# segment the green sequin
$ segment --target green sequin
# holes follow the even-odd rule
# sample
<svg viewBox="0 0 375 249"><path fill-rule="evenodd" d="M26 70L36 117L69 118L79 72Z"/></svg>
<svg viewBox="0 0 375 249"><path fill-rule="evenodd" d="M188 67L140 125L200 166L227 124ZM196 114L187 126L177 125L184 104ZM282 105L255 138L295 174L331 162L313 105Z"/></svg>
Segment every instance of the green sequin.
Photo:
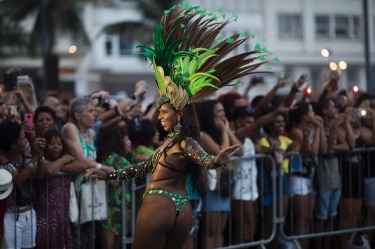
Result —
<svg viewBox="0 0 375 249"><path fill-rule="evenodd" d="M162 190L151 190L149 191L148 191L143 194L143 198L150 195L162 195L168 197L174 203L176 210L177 214L181 213L183 210L186 204L186 203L189 199L189 197L184 195L179 195L167 192L168 191Z"/></svg>

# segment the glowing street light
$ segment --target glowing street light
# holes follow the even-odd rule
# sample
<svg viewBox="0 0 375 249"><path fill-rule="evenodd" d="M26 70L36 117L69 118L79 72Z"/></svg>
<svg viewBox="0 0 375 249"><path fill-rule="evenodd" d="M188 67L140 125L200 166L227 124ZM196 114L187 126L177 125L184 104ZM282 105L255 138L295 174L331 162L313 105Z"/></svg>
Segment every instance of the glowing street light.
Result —
<svg viewBox="0 0 375 249"><path fill-rule="evenodd" d="M77 46L75 45L71 45L69 48L69 53L72 54L76 53L77 49Z"/></svg>
<svg viewBox="0 0 375 249"><path fill-rule="evenodd" d="M327 57L326 58L330 56L330 53L328 49L321 49L321 54L323 57Z"/></svg>
<svg viewBox="0 0 375 249"><path fill-rule="evenodd" d="M338 65L334 62L330 62L329 65L330 69L333 71L337 70L338 69Z"/></svg>
<svg viewBox="0 0 375 249"><path fill-rule="evenodd" d="M345 70L347 67L347 63L344 61L340 61L338 65L340 66L338 67L342 70Z"/></svg>

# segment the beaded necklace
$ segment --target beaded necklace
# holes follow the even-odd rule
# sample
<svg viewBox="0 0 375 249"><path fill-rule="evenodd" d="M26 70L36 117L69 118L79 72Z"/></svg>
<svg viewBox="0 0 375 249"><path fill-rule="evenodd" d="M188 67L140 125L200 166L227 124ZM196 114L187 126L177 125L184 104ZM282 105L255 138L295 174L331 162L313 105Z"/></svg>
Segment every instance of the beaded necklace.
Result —
<svg viewBox="0 0 375 249"><path fill-rule="evenodd" d="M178 130L172 130L174 131L170 131L167 136L169 138L173 138L179 136L181 132Z"/></svg>

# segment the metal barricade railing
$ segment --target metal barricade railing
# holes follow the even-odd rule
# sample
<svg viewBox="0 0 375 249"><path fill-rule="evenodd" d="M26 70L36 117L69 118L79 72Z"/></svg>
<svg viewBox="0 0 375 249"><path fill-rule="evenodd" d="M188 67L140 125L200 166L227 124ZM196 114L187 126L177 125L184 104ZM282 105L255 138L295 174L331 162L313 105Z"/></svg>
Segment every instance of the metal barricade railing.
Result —
<svg viewBox="0 0 375 249"><path fill-rule="evenodd" d="M294 212L293 207L290 203L295 200L294 197L289 198L289 204L288 213L284 216L285 210L283 210L283 180L284 174L282 170L269 155L258 154L251 157L244 157L232 158L234 163L257 160L258 178L257 184L259 196L257 201L259 207L257 216L259 220L257 227L257 234L252 241L242 241L238 244L234 245L231 237L233 222L230 215L229 216L227 237L225 246L220 248L224 249L258 247L265 248L265 245L280 239L293 243L295 248L301 248L298 241L329 236L339 235L356 232L362 232L370 230L375 230L375 224L366 225L363 221L364 212L359 214L362 218L357 227L348 228L342 229L335 226L329 231L316 232L311 225L308 233L295 234L296 229L293 218ZM122 198L121 207L121 221L122 225L121 232L121 248L125 249L127 244L131 244L134 236L135 221L137 212L135 191L144 187L147 185L137 185L133 178L129 184L122 180L121 185ZM375 148L357 149L353 150L349 153L329 153L339 157L340 166L342 171L344 157L360 153L365 163L364 172L364 178L369 173L370 167L374 167ZM267 215L263 204L265 200L262 194L266 192L264 188L265 175L263 170L269 170L270 174L272 199L271 208L271 217L266 217L271 219L270 229L267 233L263 231L264 227L264 217ZM131 193L130 217L131 221L127 231L126 229L127 225L126 215L127 209L125 197L125 193ZM48 213L58 212L59 210L51 210L50 200L46 200L43 212L47 213L46 219L47 227L50 222ZM47 229L44 235L47 245L49 245L49 237L50 229ZM49 194L50 188L47 187L49 179L44 180L46 185L45 194ZM56 178L66 178L66 174L59 174ZM100 248L97 241L91 248ZM59 204L64 205L65 200L61 199ZM93 230L92 235L93 242L96 235ZM203 248L196 244L194 248ZM323 160L322 155L320 155L318 160ZM91 222L92 226L96 226L95 222ZM340 213L336 218L340 220ZM359 186L364 186L362 181ZM78 229L78 237L81 233ZM199 226L200 230L205 228ZM375 220L373 216L369 218ZM375 200L375 193L373 193L374 198ZM72 248L80 248L76 246ZM60 183L63 184L63 179ZM345 182L342 184L349 184Z"/></svg>
<svg viewBox="0 0 375 249"><path fill-rule="evenodd" d="M350 228L341 228L337 226L344 218L348 218L342 216L343 209L346 208L342 202L345 197L341 194L338 208L338 212L333 222L328 230L320 231L315 231L312 225L309 233L299 234L289 234L285 231L283 226L278 227L283 239L294 243L294 248L301 248L298 242L299 240L308 239L312 239L346 234L363 232L371 230L375 230L375 221L373 225L365 226L361 219L363 220L364 213L362 211L365 204L363 203L360 211L357 224ZM352 161L344 162L348 158L362 157L363 168L364 172L362 177L355 180L363 182L357 182L357 190L353 191L359 191L361 196L357 196L354 198L363 200L364 197L363 192L364 184L363 180L369 175L370 167L374 167L375 160L375 148L367 148L365 149L354 149L349 152L335 152L319 155L318 167L321 167L325 157L337 157L339 167L340 177L343 177L342 173L345 170L344 167L352 167ZM354 176L356 170L361 170L361 168L356 168L347 175L349 182L342 182L342 185L347 185L343 187L348 188L350 193L354 187L350 181ZM375 217L367 217L367 219L374 221ZM372 196L375 200L375 191ZM335 242L337 248L339 242ZM318 172L315 177L319 177ZM341 192L343 188L339 188ZM313 219L315 219L315 215L313 215ZM340 237L336 240L339 241Z"/></svg>
<svg viewBox="0 0 375 249"><path fill-rule="evenodd" d="M277 171L276 164L272 156L264 154L258 154L248 157L233 157L231 161L235 164L244 161L254 160L257 161L256 165L258 174L257 179L259 197L257 198L258 214L257 214L259 221L257 225L258 227L257 238L255 238L251 241L243 242L235 245L230 242L232 242L230 238L232 233L231 220L231 216L229 216L228 229L229 238L225 246L218 248L224 249L245 248L258 246L265 249L265 245L270 243L275 238L277 231L277 224L283 221L277 216L277 189L279 188L277 185L280 172ZM266 187L270 187L271 193L271 203L269 208L271 212L271 217L267 217L268 213L266 213L265 203L270 201L263 194L267 192ZM270 182L266 183L268 177L270 177L271 182ZM233 174L240 174L240 172L235 172L235 168ZM265 226L269 226L266 232L265 230ZM270 222L270 224L265 224L265 222ZM200 246L195 248L201 248Z"/></svg>

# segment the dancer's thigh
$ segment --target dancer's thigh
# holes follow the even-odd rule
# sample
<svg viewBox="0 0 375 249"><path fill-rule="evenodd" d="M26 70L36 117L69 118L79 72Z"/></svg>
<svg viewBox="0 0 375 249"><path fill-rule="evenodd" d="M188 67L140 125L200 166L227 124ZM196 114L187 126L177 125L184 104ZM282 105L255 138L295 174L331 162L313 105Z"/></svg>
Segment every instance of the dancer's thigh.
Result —
<svg viewBox="0 0 375 249"><path fill-rule="evenodd" d="M189 235L190 227L191 229L192 217L192 208L190 202L187 202L185 207L183 211L176 218L175 223L170 232L168 232L167 236L165 249L178 249L183 247L184 243Z"/></svg>
<svg viewBox="0 0 375 249"><path fill-rule="evenodd" d="M142 205L137 216L134 240L133 245L133 249L155 248L156 249L165 247L167 235L175 225L176 217L176 212L174 203L166 196L158 195L150 195L143 199Z"/></svg>

